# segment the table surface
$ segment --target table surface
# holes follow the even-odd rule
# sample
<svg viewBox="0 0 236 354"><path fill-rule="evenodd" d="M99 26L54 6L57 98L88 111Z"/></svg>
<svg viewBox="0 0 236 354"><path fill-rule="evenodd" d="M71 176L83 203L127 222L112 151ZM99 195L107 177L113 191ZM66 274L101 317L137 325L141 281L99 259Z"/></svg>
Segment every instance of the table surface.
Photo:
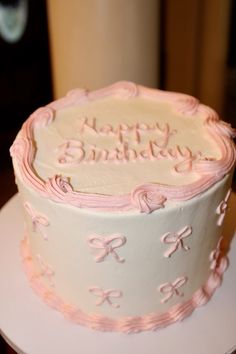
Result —
<svg viewBox="0 0 236 354"><path fill-rule="evenodd" d="M0 300L0 332L6 340L18 353L37 354L76 354L80 353L91 354L142 354L146 353L151 354L157 353L164 354L220 354L231 353L231 349L236 345L236 283L235 279L236 271L236 237L233 237L235 230L236 195L234 194L231 199L229 212L226 218L224 234L231 240L229 253L230 265L224 276L223 284L216 292L208 304L196 310L193 315L183 321L156 332L146 332L138 334L103 333L94 331L73 324L64 319L62 315L47 306L32 291L23 272L19 252L19 244L23 234L23 218L18 195L14 196L4 207L0 212L0 237L1 241L0 256L0 281L1 285Z"/></svg>

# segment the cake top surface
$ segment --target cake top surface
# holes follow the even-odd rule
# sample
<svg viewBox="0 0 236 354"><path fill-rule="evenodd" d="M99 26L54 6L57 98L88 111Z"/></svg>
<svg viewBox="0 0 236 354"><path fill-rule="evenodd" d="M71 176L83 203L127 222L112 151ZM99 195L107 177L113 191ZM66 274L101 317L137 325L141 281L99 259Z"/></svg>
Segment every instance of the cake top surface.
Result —
<svg viewBox="0 0 236 354"><path fill-rule="evenodd" d="M11 150L13 156L17 161L23 177L33 187L54 200L75 205L80 207L110 210L120 210L137 209L148 212L164 207L167 200L185 200L193 197L211 186L229 172L235 161L235 148L230 138L234 135L234 130L227 124L221 121L213 110L201 104L194 98L186 95L151 89L128 82L121 82L91 93L81 89L72 91L65 97L46 106L33 113L23 126Z"/></svg>
<svg viewBox="0 0 236 354"><path fill-rule="evenodd" d="M192 118L174 111L168 103L158 103L149 99L136 97L125 100L114 97L108 97L102 99L86 102L58 111L52 123L45 129L36 129L35 134L37 150L34 162L34 167L38 175L44 179L58 174L68 176L73 187L77 190L84 192L118 195L128 193L140 184L150 182L174 185L181 185L191 183L199 178L194 171L194 162L204 158L220 159L220 150L214 142L205 131L203 118L200 113L197 117Z"/></svg>

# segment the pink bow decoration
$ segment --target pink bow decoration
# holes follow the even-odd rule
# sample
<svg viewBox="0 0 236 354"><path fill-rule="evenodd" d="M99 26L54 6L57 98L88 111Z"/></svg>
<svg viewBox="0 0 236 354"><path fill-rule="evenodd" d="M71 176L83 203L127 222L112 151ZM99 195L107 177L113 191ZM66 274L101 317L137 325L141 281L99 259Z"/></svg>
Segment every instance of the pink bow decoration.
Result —
<svg viewBox="0 0 236 354"><path fill-rule="evenodd" d="M222 245L223 237L221 237L218 242L216 248L217 249L212 250L209 257L210 263L210 269L212 270L216 270L218 266L219 260L221 256L222 252Z"/></svg>
<svg viewBox="0 0 236 354"><path fill-rule="evenodd" d="M189 236L190 236L192 232L192 228L190 226L186 226L177 232L170 232L166 233L162 236L161 241L166 244L174 244L164 253L164 257L170 257L179 247L184 250L186 251L190 249L191 248L185 245L184 244L184 239Z"/></svg>
<svg viewBox="0 0 236 354"><path fill-rule="evenodd" d="M122 263L126 260L125 259L119 256L115 250L116 249L122 246L126 243L126 238L123 236L119 234L115 234L107 237L98 235L94 234L96 235L93 235L89 236L88 243L89 241L89 246L94 249L100 249L101 251L95 258L95 262L100 262L104 261L105 257L109 255L110 254L115 258L117 262Z"/></svg>
<svg viewBox="0 0 236 354"><path fill-rule="evenodd" d="M55 273L51 267L45 263L45 262L40 255L37 255L37 259L41 269L41 271L40 275L44 277L47 277L49 282L51 286L54 286L54 283L52 278L55 274Z"/></svg>
<svg viewBox="0 0 236 354"><path fill-rule="evenodd" d="M100 299L96 302L96 306L98 306L102 305L105 301L111 306L115 308L119 308L121 306L117 303L113 303L111 300L111 298L119 298L123 295L121 291L117 290L110 289L108 290L104 290L98 287L91 287L93 288L89 288L89 291L96 296L100 297Z"/></svg>
<svg viewBox="0 0 236 354"><path fill-rule="evenodd" d="M224 200L221 202L217 208L216 212L219 216L217 223L218 226L221 226L225 217L226 212L228 208L228 203L231 193L231 189L229 189Z"/></svg>
<svg viewBox="0 0 236 354"><path fill-rule="evenodd" d="M30 217L31 217L33 226L33 231L35 232L38 230L42 235L45 241L46 240L49 239L48 238L46 233L44 229L42 228L49 225L49 221L47 217L39 213L31 206L29 202L25 202L24 205L25 208Z"/></svg>
<svg viewBox="0 0 236 354"><path fill-rule="evenodd" d="M178 290L181 287L187 282L187 277L182 276L182 277L177 278L173 283L168 282L163 284L159 287L159 291L164 294L168 294L162 299L161 298L161 303L165 303L171 298L175 295L182 297L184 294Z"/></svg>

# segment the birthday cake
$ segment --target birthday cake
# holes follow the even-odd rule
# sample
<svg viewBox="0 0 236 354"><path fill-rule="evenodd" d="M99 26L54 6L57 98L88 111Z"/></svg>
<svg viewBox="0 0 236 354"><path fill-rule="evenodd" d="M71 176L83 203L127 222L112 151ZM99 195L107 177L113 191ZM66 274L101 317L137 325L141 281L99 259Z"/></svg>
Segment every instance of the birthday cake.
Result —
<svg viewBox="0 0 236 354"><path fill-rule="evenodd" d="M191 96L148 88L129 82L119 82L96 91L72 90L67 96L36 110L24 123L11 148L15 175L25 216L25 234L21 244L21 251L24 268L33 289L49 305L60 312L72 322L103 331L137 332L147 330L155 330L181 320L192 313L195 308L206 303L221 283L223 273L227 266L227 259L222 250L222 227L231 191L231 183L236 154L232 138L236 134L230 125L220 120L214 111Z"/></svg>

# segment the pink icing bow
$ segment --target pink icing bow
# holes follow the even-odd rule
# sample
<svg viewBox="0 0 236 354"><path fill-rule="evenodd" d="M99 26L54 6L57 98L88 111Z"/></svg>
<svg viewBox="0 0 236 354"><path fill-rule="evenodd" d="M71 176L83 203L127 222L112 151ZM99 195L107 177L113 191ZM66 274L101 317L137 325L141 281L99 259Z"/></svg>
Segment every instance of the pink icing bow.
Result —
<svg viewBox="0 0 236 354"><path fill-rule="evenodd" d="M231 189L229 189L224 200L220 203L216 211L216 212L219 216L217 223L218 226L221 226L223 223L226 213L226 212L228 208L228 203L231 193Z"/></svg>
<svg viewBox="0 0 236 354"><path fill-rule="evenodd" d="M175 295L182 297L184 294L179 291L178 289L183 286L186 283L187 279L188 278L183 276L178 278L172 283L169 282L165 283L159 287L159 291L164 294L168 294L161 300L161 303L165 303L171 298Z"/></svg>
<svg viewBox="0 0 236 354"><path fill-rule="evenodd" d="M217 268L218 267L220 258L222 254L222 245L223 237L221 237L218 242L216 248L217 249L212 250L209 257L210 263L210 269L215 271Z"/></svg>
<svg viewBox="0 0 236 354"><path fill-rule="evenodd" d="M108 289L110 290L104 290L98 287L93 287L88 290L96 296L100 297L101 299L96 302L96 306L98 306L102 305L105 301L110 305L115 308L119 308L121 306L117 303L113 303L111 300L111 298L119 298L122 296L122 292L118 290Z"/></svg>
<svg viewBox="0 0 236 354"><path fill-rule="evenodd" d="M192 229L190 226L186 226L177 232L169 232L164 234L161 239L162 242L168 244L174 244L164 253L164 257L170 257L179 247L186 251L190 249L190 247L184 245L183 240L190 235L191 235L192 231Z"/></svg>
<svg viewBox="0 0 236 354"><path fill-rule="evenodd" d="M90 248L101 249L101 251L95 258L95 262L100 262L104 260L107 255L112 254L115 259L119 262L121 263L125 261L125 259L120 257L116 252L115 249L120 247L124 245L126 242L126 238L123 236L119 234L116 234L106 237L98 235L93 235L89 236L89 240L88 240Z"/></svg>
<svg viewBox="0 0 236 354"><path fill-rule="evenodd" d="M30 217L31 217L33 226L33 230L34 232L38 230L42 235L45 241L46 240L48 239L46 232L43 230L42 226L48 226L49 224L48 218L47 217L43 215L38 213L30 204L29 202L25 202L24 205L25 208Z"/></svg>
<svg viewBox="0 0 236 354"><path fill-rule="evenodd" d="M47 265L40 255L37 255L37 257L41 270L41 271L40 275L43 276L47 277L49 282L51 286L54 286L54 282L53 282L52 278L55 274L55 273L50 266Z"/></svg>

